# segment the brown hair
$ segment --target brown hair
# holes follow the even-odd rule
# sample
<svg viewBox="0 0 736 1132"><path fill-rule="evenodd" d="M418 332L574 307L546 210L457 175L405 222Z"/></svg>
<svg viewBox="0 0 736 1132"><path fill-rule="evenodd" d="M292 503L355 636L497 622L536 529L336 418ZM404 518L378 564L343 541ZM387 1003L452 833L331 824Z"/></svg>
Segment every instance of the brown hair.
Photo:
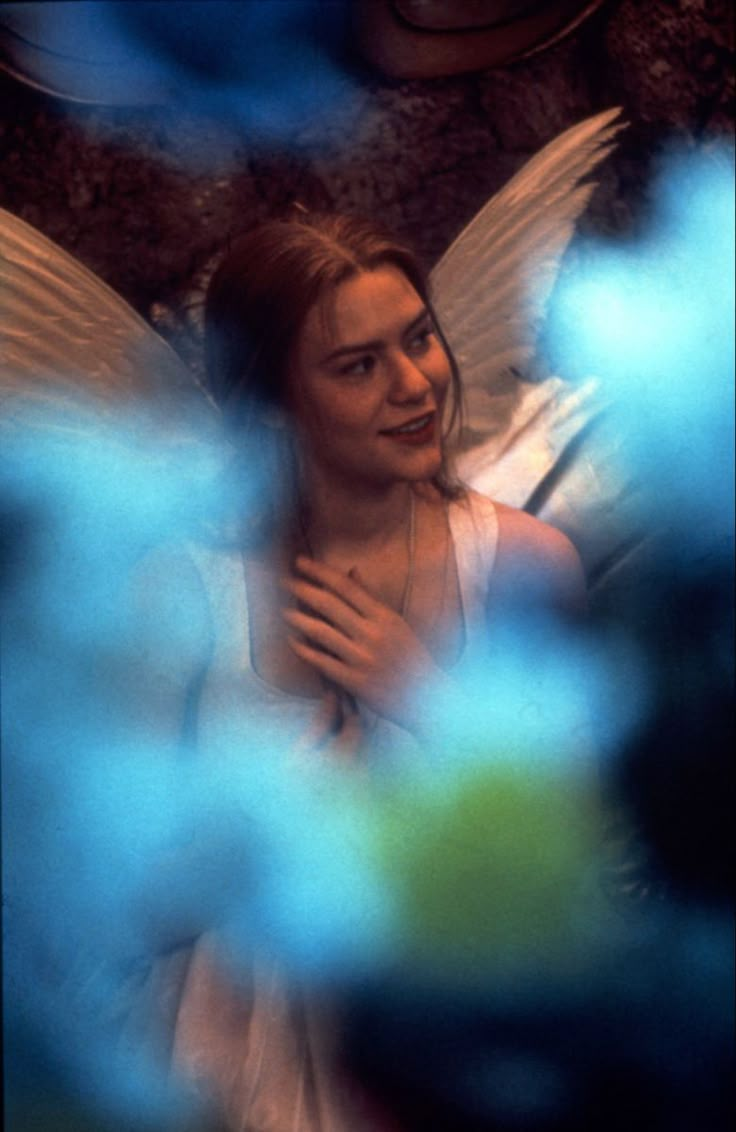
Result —
<svg viewBox="0 0 736 1132"><path fill-rule="evenodd" d="M390 264L402 271L433 315L427 277L412 251L373 222L353 215L332 213L296 213L285 219L267 220L236 240L211 279L205 300L205 360L209 389L223 411L227 425L238 433L256 432L266 409L284 406L289 360L307 315L321 296L357 274ZM449 359L452 378L452 399L447 432L453 427L461 410L459 373L455 361L435 318L435 328ZM444 467L434 482L442 493L450 497L460 493Z"/></svg>

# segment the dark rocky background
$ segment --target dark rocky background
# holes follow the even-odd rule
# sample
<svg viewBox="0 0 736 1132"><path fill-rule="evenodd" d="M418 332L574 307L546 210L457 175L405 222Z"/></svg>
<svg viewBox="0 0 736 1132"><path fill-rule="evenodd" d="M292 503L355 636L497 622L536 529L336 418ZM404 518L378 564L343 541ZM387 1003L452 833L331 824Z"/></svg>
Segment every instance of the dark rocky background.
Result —
<svg viewBox="0 0 736 1132"><path fill-rule="evenodd" d="M229 235L298 198L307 206L334 205L375 214L412 241L431 264L481 205L536 150L562 130L596 111L620 104L631 124L615 156L608 163L578 238L597 232L622 235L635 230L646 212L646 188L655 156L674 140L691 149L734 130L733 18L728 0L625 0L604 4L573 32L548 50L506 67L434 80L396 81L358 64L346 95L300 116L270 143L248 125L191 108L98 106L67 102L40 93L0 72L0 204L32 224L82 260L188 353L187 334L182 333L186 305Z"/></svg>

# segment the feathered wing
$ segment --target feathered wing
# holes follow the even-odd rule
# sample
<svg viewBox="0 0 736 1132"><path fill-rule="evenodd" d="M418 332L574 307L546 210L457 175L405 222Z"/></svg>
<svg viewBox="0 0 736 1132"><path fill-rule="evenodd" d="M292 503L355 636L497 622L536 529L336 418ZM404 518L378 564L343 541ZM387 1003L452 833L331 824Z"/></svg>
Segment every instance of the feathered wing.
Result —
<svg viewBox="0 0 736 1132"><path fill-rule="evenodd" d="M618 109L604 112L566 131L537 154L490 200L460 234L434 268L431 279L438 315L462 370L468 413L468 432L460 439L463 448L503 432L504 419L496 399L514 392L514 381L528 369L563 254L596 185L586 180L611 150L620 126Z"/></svg>
<svg viewBox="0 0 736 1132"><path fill-rule="evenodd" d="M601 419L602 402L594 379L574 386L555 376L539 381L530 380L539 336L564 251L596 185L589 177L612 149L622 125L618 108L597 115L566 131L537 154L482 209L457 238L433 270L431 278L434 301L442 328L459 363L464 388L465 420L458 441L457 468L462 479L472 487L506 503L529 510L566 531L577 545L591 580L598 580L612 568L618 552L630 540L629 488L621 476L616 457L617 440Z"/></svg>
<svg viewBox="0 0 736 1132"><path fill-rule="evenodd" d="M146 413L163 421L168 418L172 428L190 414L208 417L208 398L179 357L132 308L100 279L38 231L4 210L0 210L0 418L7 422L22 408L53 412L80 401L93 406L95 412L115 411L124 403L143 405Z"/></svg>

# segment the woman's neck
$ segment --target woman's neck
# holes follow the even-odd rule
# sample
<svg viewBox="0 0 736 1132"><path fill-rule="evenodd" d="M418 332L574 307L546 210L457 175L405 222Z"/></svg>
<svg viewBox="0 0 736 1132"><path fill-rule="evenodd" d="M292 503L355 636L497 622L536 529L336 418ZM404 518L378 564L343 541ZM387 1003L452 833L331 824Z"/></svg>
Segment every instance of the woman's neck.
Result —
<svg viewBox="0 0 736 1132"><path fill-rule="evenodd" d="M385 543L406 530L409 519L413 489L409 482L397 482L380 489L374 485L347 484L330 482L323 477L311 477L305 496L301 520L311 551L318 556L334 551Z"/></svg>

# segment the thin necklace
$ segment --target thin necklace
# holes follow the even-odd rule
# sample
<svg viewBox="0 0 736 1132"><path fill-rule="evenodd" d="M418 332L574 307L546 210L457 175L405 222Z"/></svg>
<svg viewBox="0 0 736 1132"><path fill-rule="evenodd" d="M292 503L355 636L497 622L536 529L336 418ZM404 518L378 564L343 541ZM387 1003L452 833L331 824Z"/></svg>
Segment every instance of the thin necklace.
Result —
<svg viewBox="0 0 736 1132"><path fill-rule="evenodd" d="M410 490L409 523L408 536L408 567L399 611L401 616L405 621L408 611L414 576L415 551L416 537L416 513L414 492Z"/></svg>
<svg viewBox="0 0 736 1132"><path fill-rule="evenodd" d="M414 574L416 539L416 510L414 493L410 489L409 516L408 531L407 535L408 565L399 610L400 616L405 619L408 611L413 586ZM304 515L304 507L298 507L298 517L301 536L310 557L317 560L310 540Z"/></svg>

